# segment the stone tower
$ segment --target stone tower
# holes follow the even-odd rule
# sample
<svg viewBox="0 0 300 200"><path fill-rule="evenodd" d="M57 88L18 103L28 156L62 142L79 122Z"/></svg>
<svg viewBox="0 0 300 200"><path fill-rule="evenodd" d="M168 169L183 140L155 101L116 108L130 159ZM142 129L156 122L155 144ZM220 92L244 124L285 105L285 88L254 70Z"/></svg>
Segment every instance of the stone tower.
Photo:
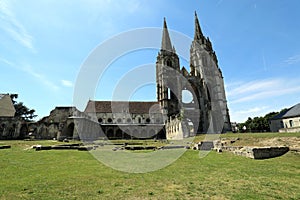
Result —
<svg viewBox="0 0 300 200"><path fill-rule="evenodd" d="M207 132L224 132L232 129L231 128L229 114L225 92L224 86L224 82L221 70L218 65L218 60L215 52L213 49L210 39L205 37L202 32L198 18L195 11L195 28L194 39L191 46L190 52L190 56L191 76L199 77L205 84L207 88L207 96L209 103L208 107L210 109L208 114L209 126Z"/></svg>
<svg viewBox="0 0 300 200"><path fill-rule="evenodd" d="M165 18L163 29L161 49L157 56L156 69L157 93L157 99L168 119L166 122L166 128L167 138L174 138L187 137L197 133L220 133L230 130L230 122L229 115L224 87L224 83L222 73L218 65L218 61L209 38L203 35L198 18L195 12L195 28L194 39L191 45L190 52L190 72L184 67L180 68L179 58L171 42ZM184 92L188 92L192 97L191 101L187 102L182 101Z"/></svg>
<svg viewBox="0 0 300 200"><path fill-rule="evenodd" d="M179 58L176 53L175 49L172 45L167 27L166 20L164 19L163 33L160 52L158 54L156 64L156 69L157 91L157 100L167 116L177 115L180 111L180 104L181 98L180 87L181 89L180 81L178 77L180 70Z"/></svg>

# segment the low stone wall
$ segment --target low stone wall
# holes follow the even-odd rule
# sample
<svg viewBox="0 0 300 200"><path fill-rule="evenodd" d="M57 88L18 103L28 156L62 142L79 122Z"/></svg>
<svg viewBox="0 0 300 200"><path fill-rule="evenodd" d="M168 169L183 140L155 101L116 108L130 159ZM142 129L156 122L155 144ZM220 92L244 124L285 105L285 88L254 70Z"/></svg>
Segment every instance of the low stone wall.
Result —
<svg viewBox="0 0 300 200"><path fill-rule="evenodd" d="M280 133L289 132L293 133L300 132L300 127L295 127L293 128L283 128L279 129L279 131Z"/></svg>
<svg viewBox="0 0 300 200"><path fill-rule="evenodd" d="M214 142L215 141L204 141L200 142L196 144L195 143L193 149L196 150L210 151L211 150L215 147Z"/></svg>
<svg viewBox="0 0 300 200"><path fill-rule="evenodd" d="M277 157L283 155L289 151L289 147L283 146L273 146L261 147L241 146L227 146L227 144L231 144L235 142L235 141L240 139L237 138L236 140L221 140L207 141L203 141L193 145L193 149L196 150L203 150L208 151L213 149L217 151L217 152L228 151L233 153L237 155L243 156L255 159L264 159Z"/></svg>
<svg viewBox="0 0 300 200"><path fill-rule="evenodd" d="M242 146L224 146L220 148L224 151L235 151L239 150L243 148Z"/></svg>
<svg viewBox="0 0 300 200"><path fill-rule="evenodd" d="M277 157L283 155L289 151L289 147L247 147L247 146L237 150L233 151L234 154L251 158L256 159L264 159Z"/></svg>

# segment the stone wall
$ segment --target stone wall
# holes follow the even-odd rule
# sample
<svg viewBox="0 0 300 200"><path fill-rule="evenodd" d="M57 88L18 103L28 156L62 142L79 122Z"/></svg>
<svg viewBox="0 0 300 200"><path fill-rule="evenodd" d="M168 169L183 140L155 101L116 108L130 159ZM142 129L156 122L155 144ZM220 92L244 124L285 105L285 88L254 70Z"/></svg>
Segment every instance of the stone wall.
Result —
<svg viewBox="0 0 300 200"><path fill-rule="evenodd" d="M289 151L289 147L244 147L242 148L234 151L234 154L251 158L256 159L264 159L277 157L282 155L288 152Z"/></svg>
<svg viewBox="0 0 300 200"><path fill-rule="evenodd" d="M26 122L25 121L18 118L12 117L1 117L0 120L0 139L22 139L27 136L26 135L28 131L28 127Z"/></svg>
<svg viewBox="0 0 300 200"><path fill-rule="evenodd" d="M269 146L263 147L243 146L237 146L227 145L233 143L237 140L239 140L239 138L234 139L236 140L217 140L213 141L214 147L214 148L217 152L228 151L233 153L237 155L243 156L255 159L264 159L277 157L282 155L288 152L289 151L289 147L283 146Z"/></svg>
<svg viewBox="0 0 300 200"><path fill-rule="evenodd" d="M295 133L296 132L300 132L300 127L295 127L293 128L285 128L279 129L279 132L284 132L282 133L290 132Z"/></svg>

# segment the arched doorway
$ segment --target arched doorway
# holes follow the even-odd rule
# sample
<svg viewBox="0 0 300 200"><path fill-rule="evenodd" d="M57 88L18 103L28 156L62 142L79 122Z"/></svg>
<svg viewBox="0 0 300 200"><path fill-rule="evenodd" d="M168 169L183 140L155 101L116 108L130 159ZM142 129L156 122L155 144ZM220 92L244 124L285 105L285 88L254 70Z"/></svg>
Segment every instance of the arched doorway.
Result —
<svg viewBox="0 0 300 200"><path fill-rule="evenodd" d="M64 134L66 137L71 139L72 137L73 139L74 127L75 126L73 122L68 125L66 130Z"/></svg>
<svg viewBox="0 0 300 200"><path fill-rule="evenodd" d="M20 139L24 139L28 132L28 128L27 125L23 124L20 129L19 139L20 137Z"/></svg>
<svg viewBox="0 0 300 200"><path fill-rule="evenodd" d="M111 139L114 138L114 130L112 129L108 129L107 134L107 138Z"/></svg>
<svg viewBox="0 0 300 200"><path fill-rule="evenodd" d="M122 139L123 137L123 131L120 129L119 128L116 132L116 138L118 139Z"/></svg>

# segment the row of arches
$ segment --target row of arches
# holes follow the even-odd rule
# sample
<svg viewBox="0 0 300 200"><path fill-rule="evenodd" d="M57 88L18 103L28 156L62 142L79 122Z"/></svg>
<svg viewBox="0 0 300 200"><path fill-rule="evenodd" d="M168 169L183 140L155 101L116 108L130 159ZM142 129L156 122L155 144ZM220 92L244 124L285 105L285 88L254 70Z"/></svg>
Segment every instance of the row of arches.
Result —
<svg viewBox="0 0 300 200"><path fill-rule="evenodd" d="M107 128L101 128L108 139L155 139L165 139L165 133L163 129L159 128L140 128L136 127L126 128L123 129L119 127L111 127Z"/></svg>
<svg viewBox="0 0 300 200"><path fill-rule="evenodd" d="M27 136L28 132L28 128L27 124L21 122L5 121L0 124L0 139L23 139Z"/></svg>
<svg viewBox="0 0 300 200"><path fill-rule="evenodd" d="M158 118L153 119L149 118L145 118L147 119L141 117L135 118L118 118L114 119L109 117L110 118L105 118L99 117L98 119L98 123L103 124L146 124L161 123L163 122L162 119Z"/></svg>

